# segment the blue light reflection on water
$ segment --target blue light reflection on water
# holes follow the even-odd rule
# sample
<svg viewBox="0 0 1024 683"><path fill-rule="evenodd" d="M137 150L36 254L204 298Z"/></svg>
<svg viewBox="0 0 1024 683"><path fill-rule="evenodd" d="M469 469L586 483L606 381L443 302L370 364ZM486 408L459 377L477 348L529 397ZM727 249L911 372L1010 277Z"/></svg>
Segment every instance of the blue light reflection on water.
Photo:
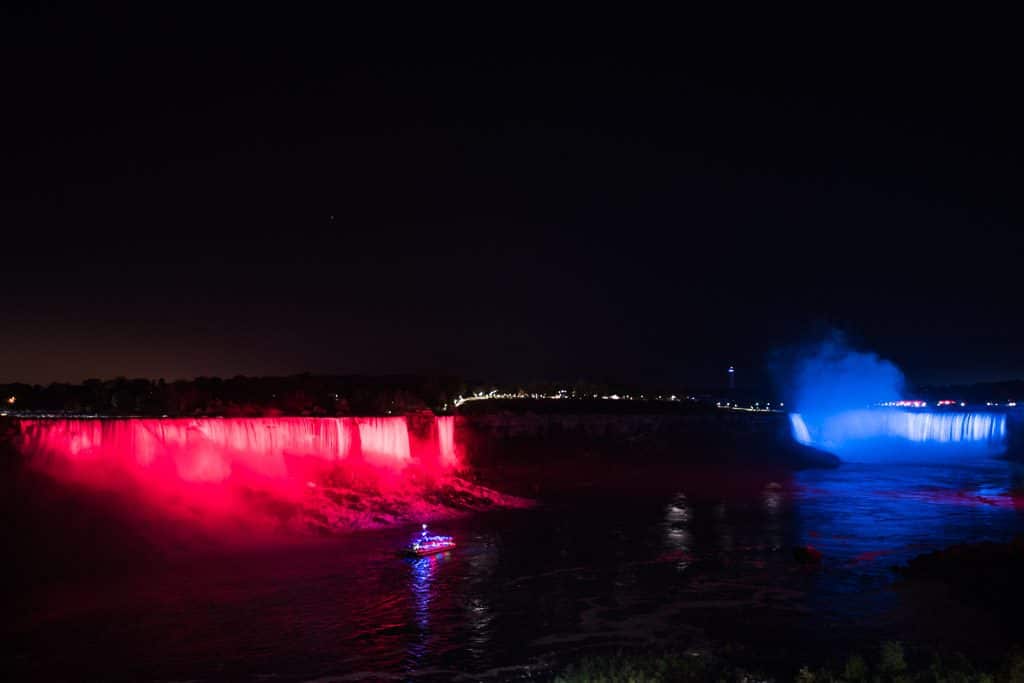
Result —
<svg viewBox="0 0 1024 683"><path fill-rule="evenodd" d="M410 641L408 652L413 669L419 666L430 652L432 639L431 626L431 605L437 590L435 583L440 566L452 557L450 551L407 560L411 570L409 585L411 593L413 610L418 633Z"/></svg>
<svg viewBox="0 0 1024 683"><path fill-rule="evenodd" d="M870 463L846 463L834 470L810 470L799 473L796 478L795 505L801 524L801 538L840 563L867 565L873 560L886 555L893 561L907 559L922 552L946 546L950 543L977 540L1006 540L1008 530L1021 529L1017 497L1020 478L1019 466L992 458L978 458L961 465L903 464L889 466Z"/></svg>
<svg viewBox="0 0 1024 683"><path fill-rule="evenodd" d="M807 597L812 607L829 613L868 616L891 608L899 598L893 591L881 590L893 580L891 568L924 553L945 548L952 544L985 541L1003 542L1024 531L1020 500L1024 478L1020 465L989 457L974 457L959 463L846 463L833 470L810 470L798 473L794 482L794 520L801 542L821 550L825 558L825 571L820 573Z"/></svg>
<svg viewBox="0 0 1024 683"><path fill-rule="evenodd" d="M425 631L429 626L431 592L432 581L438 559L435 555L409 560L411 567L412 575L410 583L415 609L416 621L419 628Z"/></svg>

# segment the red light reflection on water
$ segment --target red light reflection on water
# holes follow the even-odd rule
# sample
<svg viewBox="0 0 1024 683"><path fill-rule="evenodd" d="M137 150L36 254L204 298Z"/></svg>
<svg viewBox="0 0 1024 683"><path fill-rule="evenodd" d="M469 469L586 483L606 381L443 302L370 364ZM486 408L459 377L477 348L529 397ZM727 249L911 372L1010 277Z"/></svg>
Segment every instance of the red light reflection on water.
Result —
<svg viewBox="0 0 1024 683"><path fill-rule="evenodd" d="M1011 493L995 493L991 494L960 490L935 490L921 489L908 491L876 491L873 495L895 500L903 500L944 505L981 506L1003 509L1015 509L1020 507L1024 501L1021 496Z"/></svg>

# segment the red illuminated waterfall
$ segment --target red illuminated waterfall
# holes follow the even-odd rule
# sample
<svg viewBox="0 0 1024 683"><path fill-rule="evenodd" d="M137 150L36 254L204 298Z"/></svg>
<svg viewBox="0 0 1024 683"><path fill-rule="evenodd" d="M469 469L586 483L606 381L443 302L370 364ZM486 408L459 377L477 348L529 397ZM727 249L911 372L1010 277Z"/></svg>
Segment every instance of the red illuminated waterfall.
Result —
<svg viewBox="0 0 1024 683"><path fill-rule="evenodd" d="M44 454L76 462L102 461L165 472L169 469L183 481L220 482L239 474L253 474L276 479L288 479L294 474L289 467L290 460L308 459L330 463L352 459L395 473L414 463L438 472L456 466L452 417L435 417L436 431L420 439L411 434L405 417L380 417L372 418L296 418L102 419L26 420L22 422L23 449L30 454Z"/></svg>
<svg viewBox="0 0 1024 683"><path fill-rule="evenodd" d="M329 528L374 526L440 512L426 506L444 507L443 493L471 486L454 476L460 461L456 453L454 417L408 417L332 418L60 419L25 420L21 422L21 448L33 465L62 480L106 490L134 492L145 501L195 516L221 512L237 516L240 509L258 503L277 511L314 506Z"/></svg>

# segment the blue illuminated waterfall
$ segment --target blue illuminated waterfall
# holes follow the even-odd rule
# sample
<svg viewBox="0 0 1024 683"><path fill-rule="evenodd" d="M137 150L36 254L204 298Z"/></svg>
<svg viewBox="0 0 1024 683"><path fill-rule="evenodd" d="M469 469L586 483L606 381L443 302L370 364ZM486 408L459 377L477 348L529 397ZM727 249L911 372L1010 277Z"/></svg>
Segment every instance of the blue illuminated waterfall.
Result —
<svg viewBox="0 0 1024 683"><path fill-rule="evenodd" d="M815 416L794 413L790 415L793 438L799 442L836 453L845 459L890 459L894 449L902 455L920 454L923 447L934 447L927 450L932 457L940 448L952 455L962 454L968 449L972 452L998 453L1005 449L1007 427L1005 414L988 412L955 412L890 409L873 409L847 410L825 415Z"/></svg>
<svg viewBox="0 0 1024 683"><path fill-rule="evenodd" d="M836 454L843 460L889 462L943 459L956 460L968 457L1001 453L1007 450L1007 414L999 411L928 409L925 401L907 401L903 374L895 364L870 351L851 348L840 331L832 331L817 343L793 348L779 354L775 370L780 385L786 393L786 402L794 411L790 416L792 436L797 442Z"/></svg>
<svg viewBox="0 0 1024 683"><path fill-rule="evenodd" d="M841 456L847 459L864 460L867 453L877 453L880 459L885 459L881 452L890 453L895 449L908 456L912 446L941 446L952 454L951 446L960 446L954 451L963 454L967 446L972 452L999 453L1005 450L1007 435L1007 416L999 413L981 413L967 412L951 413L916 410L866 409L840 412L821 416L807 416L796 413L789 416L794 438L798 441ZM934 455L936 449L930 449L929 454Z"/></svg>

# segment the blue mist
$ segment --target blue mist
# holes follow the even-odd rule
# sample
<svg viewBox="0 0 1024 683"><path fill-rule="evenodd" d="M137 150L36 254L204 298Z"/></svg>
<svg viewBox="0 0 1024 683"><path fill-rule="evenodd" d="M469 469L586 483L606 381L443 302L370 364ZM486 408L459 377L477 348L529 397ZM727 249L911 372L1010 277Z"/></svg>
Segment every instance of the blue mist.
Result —
<svg viewBox="0 0 1024 683"><path fill-rule="evenodd" d="M902 372L892 363L875 354L851 349L837 332L821 343L798 354L787 369L785 380L795 410L790 416L793 438L799 442L835 453L844 459L861 462L958 458L980 453L989 454L1004 451L1006 438L1006 415L998 413L962 411L955 412L874 407L903 397L904 379Z"/></svg>

